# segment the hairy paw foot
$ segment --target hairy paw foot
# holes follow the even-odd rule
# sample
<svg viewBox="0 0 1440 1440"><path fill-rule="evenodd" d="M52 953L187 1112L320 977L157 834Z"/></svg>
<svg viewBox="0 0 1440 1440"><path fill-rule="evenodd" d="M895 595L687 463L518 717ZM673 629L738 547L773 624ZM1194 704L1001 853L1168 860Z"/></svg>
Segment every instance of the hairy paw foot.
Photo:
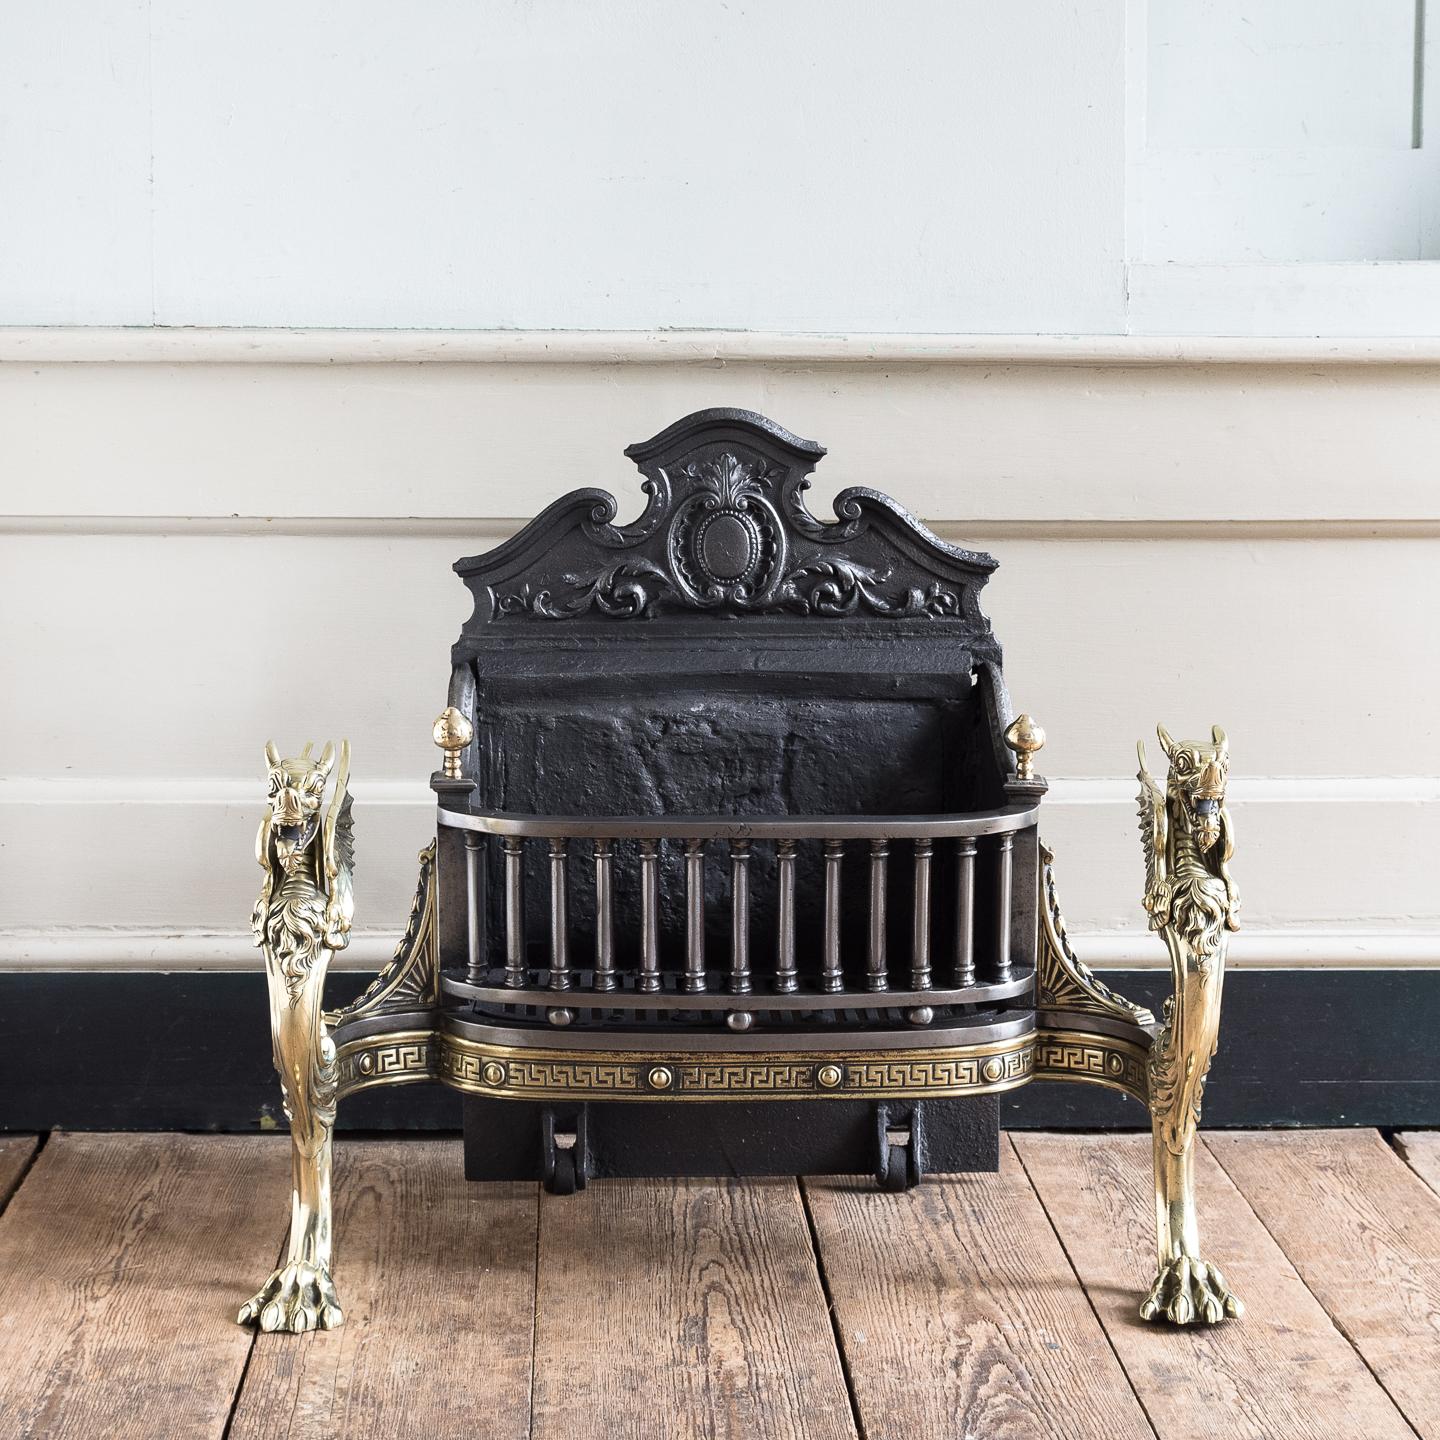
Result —
<svg viewBox="0 0 1440 1440"><path fill-rule="evenodd" d="M1165 1320L1177 1325L1215 1324L1228 1317L1238 1317L1243 1314L1243 1304L1230 1290L1218 1267L1195 1257L1181 1256L1162 1266L1140 1311L1143 1320Z"/></svg>
<svg viewBox="0 0 1440 1440"><path fill-rule="evenodd" d="M236 1319L240 1325L258 1324L259 1329L266 1332L302 1333L314 1329L335 1329L343 1324L344 1316L331 1278L326 1268L306 1263L293 1263L275 1270L260 1291L242 1306Z"/></svg>

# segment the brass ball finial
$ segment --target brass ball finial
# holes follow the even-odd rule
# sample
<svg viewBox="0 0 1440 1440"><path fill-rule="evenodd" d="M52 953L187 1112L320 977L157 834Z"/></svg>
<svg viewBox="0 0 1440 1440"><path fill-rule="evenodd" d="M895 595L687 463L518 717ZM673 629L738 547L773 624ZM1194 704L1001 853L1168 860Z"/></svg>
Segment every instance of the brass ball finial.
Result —
<svg viewBox="0 0 1440 1440"><path fill-rule="evenodd" d="M445 709L436 720L432 732L434 743L444 752L443 773L447 779L461 779L460 752L470 744L473 738L473 726L461 711L453 706Z"/></svg>
<svg viewBox="0 0 1440 1440"><path fill-rule="evenodd" d="M1027 714L1020 714L1004 733L1005 744L1017 755L1016 778L1021 781L1034 779L1034 755L1043 748L1046 738L1044 730Z"/></svg>

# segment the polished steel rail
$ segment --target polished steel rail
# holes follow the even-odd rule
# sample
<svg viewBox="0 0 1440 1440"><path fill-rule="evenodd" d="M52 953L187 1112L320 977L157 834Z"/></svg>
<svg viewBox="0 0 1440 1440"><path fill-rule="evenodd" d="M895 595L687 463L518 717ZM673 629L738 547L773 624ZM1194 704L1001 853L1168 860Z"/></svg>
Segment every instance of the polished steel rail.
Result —
<svg viewBox="0 0 1440 1440"><path fill-rule="evenodd" d="M655 815L583 817L495 811L464 812L441 805L436 813L440 826L505 836L541 838L724 840L741 839L797 840L806 839L868 840L974 837L1012 833L1031 827L1038 821L1039 804L1016 804L995 809L954 814L892 816L878 815L813 816L803 815L738 816Z"/></svg>
<svg viewBox="0 0 1440 1440"><path fill-rule="evenodd" d="M575 1010L724 1010L734 1028L747 1028L755 1011L910 1008L915 1023L927 1024L937 1007L1018 994L1029 985L1029 973L1013 971L1011 951L1016 835L1035 826L1038 806L1018 804L993 810L934 816L634 816L581 817L459 811L440 807L439 824L463 831L466 878L467 981L463 990L477 999L523 1007L556 1006L557 1023L568 1023ZM821 843L824 880L819 973L802 983L796 962L796 847L805 840ZM682 846L684 945L678 974L661 968L661 847L667 839ZM549 965L533 966L525 931L525 841L548 847ZM755 974L751 908L751 868L755 842L773 846L775 890L773 964ZM706 947L707 843L724 841L729 873L729 952L727 968L711 967ZM848 984L841 883L849 840L868 857L863 950ZM572 952L569 869L574 841L581 841L594 868L594 915L582 917L582 933L593 931L593 965L582 970ZM617 841L638 840L639 935L617 947L615 920ZM504 944L492 961L481 918L485 900L481 850L488 835L499 841L504 881ZM911 866L908 966L897 956L892 976L892 844L906 844ZM953 933L940 932L949 955L935 955L936 868L954 884ZM981 854L987 855L984 898L977 897L977 867ZM977 929L977 903L985 907L988 923ZM986 955L976 956L978 936L986 937ZM617 955L623 947L634 959L622 964Z"/></svg>
<svg viewBox="0 0 1440 1440"><path fill-rule="evenodd" d="M739 1008L754 1012L818 1013L839 1010L867 1011L902 1010L924 1005L938 1007L949 1005L988 1006L1029 993L1031 975L1013 974L1007 981L957 988L917 990L892 990L879 995L855 991L836 997L817 992L753 993L743 998L717 990L697 995L679 989L650 993L634 990L605 992L577 989L566 993L562 1003L568 1010L585 1012L688 1013L727 1013ZM445 977L441 985L445 992L495 1005L547 1008L557 1002L553 994L541 984L516 992L507 986L475 984Z"/></svg>

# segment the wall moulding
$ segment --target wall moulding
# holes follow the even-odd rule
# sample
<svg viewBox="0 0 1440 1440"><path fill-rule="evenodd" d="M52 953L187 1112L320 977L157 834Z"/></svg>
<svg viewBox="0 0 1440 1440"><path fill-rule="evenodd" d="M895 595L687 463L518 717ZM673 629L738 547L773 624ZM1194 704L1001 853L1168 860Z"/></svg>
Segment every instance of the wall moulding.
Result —
<svg viewBox="0 0 1440 1440"><path fill-rule="evenodd" d="M1166 366L1207 365L1440 365L1440 337L1225 336L858 333L833 334L710 330L636 331L491 331L146 327L64 327L0 327L0 364L205 364L450 364L703 365L741 364Z"/></svg>
<svg viewBox="0 0 1440 1440"><path fill-rule="evenodd" d="M179 973L209 971L261 973L260 958L249 930L155 930L58 927L41 931L0 931L0 973L71 971ZM1251 970L1440 968L1440 931L1302 929L1296 928L1242 931L1232 937L1228 967ZM1166 970L1169 964L1160 941L1143 930L1071 934L1070 938L1083 961L1104 972ZM400 932L356 930L346 951L331 967L335 973L373 973L389 960Z"/></svg>
<svg viewBox="0 0 1440 1440"><path fill-rule="evenodd" d="M258 780L251 778L141 776L80 778L0 777L0 805L150 805L259 806ZM1246 807L1258 804L1337 803L1440 804L1440 776L1306 775L1259 775L1236 778L1232 803ZM1105 776L1049 776L1046 810L1079 805L1135 806L1135 782L1132 778ZM408 806L427 813L435 804L426 785L409 780L388 780L367 779L357 805Z"/></svg>
<svg viewBox="0 0 1440 1440"><path fill-rule="evenodd" d="M258 539L308 537L462 541L473 546L497 545L521 528L523 520L499 517L417 516L265 516L231 515L0 515L0 535L174 536ZM1336 518L1299 516L1280 519L1239 520L1200 517L1151 520L1040 518L987 518L973 522L950 520L928 522L930 528L948 543L986 546L1015 540L1088 541L1200 540L1217 543L1257 540L1367 540L1440 538L1440 517L1392 518Z"/></svg>

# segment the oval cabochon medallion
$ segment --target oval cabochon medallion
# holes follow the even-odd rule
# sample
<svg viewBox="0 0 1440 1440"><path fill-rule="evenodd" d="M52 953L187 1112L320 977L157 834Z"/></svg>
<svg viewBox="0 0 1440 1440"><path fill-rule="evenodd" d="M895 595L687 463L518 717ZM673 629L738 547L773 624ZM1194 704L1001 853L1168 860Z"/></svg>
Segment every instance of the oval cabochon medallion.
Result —
<svg viewBox="0 0 1440 1440"><path fill-rule="evenodd" d="M735 581L744 576L753 566L758 555L758 536L753 522L733 512L727 511L711 516L703 526L698 537L698 556L704 569L718 581Z"/></svg>

